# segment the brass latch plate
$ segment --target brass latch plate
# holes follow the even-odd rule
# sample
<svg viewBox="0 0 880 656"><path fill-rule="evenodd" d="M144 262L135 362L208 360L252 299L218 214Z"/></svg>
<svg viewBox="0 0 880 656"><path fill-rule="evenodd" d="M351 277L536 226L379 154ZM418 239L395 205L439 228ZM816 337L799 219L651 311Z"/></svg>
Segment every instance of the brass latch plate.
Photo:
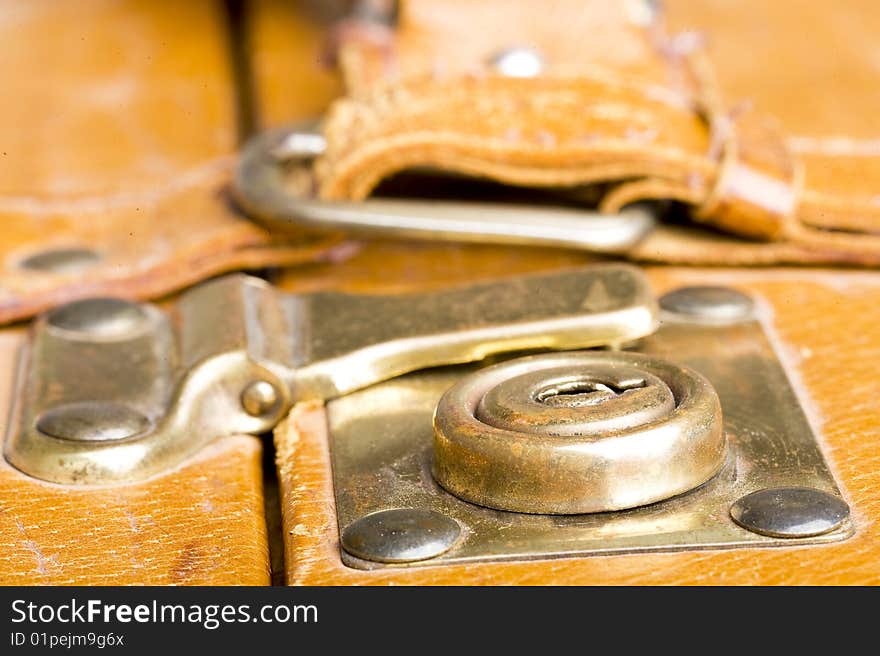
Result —
<svg viewBox="0 0 880 656"><path fill-rule="evenodd" d="M114 299L89 299L62 306L37 320L21 361L20 389L4 450L7 461L32 476L61 484L125 484L167 471L223 435L271 431L293 403L304 400L327 400L330 447L344 562L363 568L654 550L817 543L842 539L853 533L849 515L808 422L747 297L730 290L706 288L669 294L658 305L638 268L609 264L497 281L415 295L285 294L258 279L233 275L199 285L165 308ZM544 354L514 361L511 353L539 350ZM609 351L564 352L602 347Z"/></svg>
<svg viewBox="0 0 880 656"><path fill-rule="evenodd" d="M517 560L618 553L713 548L786 546L837 541L852 535L853 527L848 518L827 533L805 537L776 537L747 530L734 521L731 511L746 496L756 491L780 488L806 488L835 501L841 496L811 427L758 319L727 320L724 306L716 317L698 319L667 313L658 332L640 341L632 350L693 368L710 381L721 401L724 431L729 446L726 461L719 473L697 489L663 501L627 510L574 515L528 514L495 510L463 501L440 487L432 474L433 450L432 417L440 399L450 387L485 365L447 367L413 373L334 400L327 405L334 486L339 527L342 534L358 520L384 510L396 508L417 509L451 519L459 526L453 546L433 557L409 562L375 562L341 551L344 563L357 568L420 566L479 561Z"/></svg>
<svg viewBox="0 0 880 656"><path fill-rule="evenodd" d="M167 308L110 298L85 299L59 307L35 321L28 346L22 352L17 403L9 423L4 455L11 464L34 477L62 484L124 484L168 471L217 438L238 433L262 433L272 429L295 401L333 398L408 372L433 366L476 361L496 353L538 348L567 349L622 343L648 334L656 328L656 304L643 273L629 265L607 264L409 295L355 295L327 292L286 295L262 280L242 275L225 276L190 289Z"/></svg>

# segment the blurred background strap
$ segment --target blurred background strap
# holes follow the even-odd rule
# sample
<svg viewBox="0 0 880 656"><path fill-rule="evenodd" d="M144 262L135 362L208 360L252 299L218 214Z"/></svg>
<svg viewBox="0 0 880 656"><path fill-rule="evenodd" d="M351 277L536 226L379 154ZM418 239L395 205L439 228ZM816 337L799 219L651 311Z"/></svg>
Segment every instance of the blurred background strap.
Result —
<svg viewBox="0 0 880 656"><path fill-rule="evenodd" d="M235 210L226 192L241 132L241 96L234 58L234 32L225 3L208 0L181 3L87 0L75 3L5 1L0 5L0 33L6 45L0 55L0 72L4 80L4 101L0 110L0 223L0 323L23 319L49 307L88 295L113 295L140 299L157 297L227 270L297 263L317 258L336 239L293 232L274 238Z"/></svg>

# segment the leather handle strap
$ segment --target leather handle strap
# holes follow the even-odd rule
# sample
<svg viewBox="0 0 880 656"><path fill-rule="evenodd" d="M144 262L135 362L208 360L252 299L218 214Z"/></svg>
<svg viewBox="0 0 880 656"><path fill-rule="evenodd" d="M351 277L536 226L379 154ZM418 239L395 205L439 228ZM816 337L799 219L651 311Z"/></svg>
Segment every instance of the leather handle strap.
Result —
<svg viewBox="0 0 880 656"><path fill-rule="evenodd" d="M870 232L880 229L877 203L858 195L847 196L816 182L815 161L793 146L784 126L762 112L758 101L748 111L730 112L701 41L693 35L668 36L660 13L637 10L646 3L610 3L557 0L548 3L490 0L476 3L412 0L401 2L390 62L356 40L344 46L344 69L350 92L333 106L323 128L329 147L314 169L320 195L326 199L363 200L381 180L407 168L430 167L522 186L559 187L612 182L612 190L600 207L606 211L622 203L660 196L692 204L691 219L738 237L797 246L788 259L877 264L880 250ZM497 69L495 55L514 45L540 54L540 70L526 78L512 77ZM842 226L867 234L839 235L828 231Z"/></svg>

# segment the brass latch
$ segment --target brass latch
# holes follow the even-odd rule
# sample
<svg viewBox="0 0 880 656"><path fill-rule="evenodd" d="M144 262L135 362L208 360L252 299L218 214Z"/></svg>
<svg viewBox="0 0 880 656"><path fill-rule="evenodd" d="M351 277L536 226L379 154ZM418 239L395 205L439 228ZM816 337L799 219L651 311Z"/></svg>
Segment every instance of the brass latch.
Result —
<svg viewBox="0 0 880 656"><path fill-rule="evenodd" d="M10 463L32 476L61 484L113 484L130 482L168 470L223 435L268 432L298 400L325 400L342 558L349 566L366 568L639 551L815 543L844 539L853 532L849 511L748 296L725 288L688 288L667 294L656 302L641 271L628 265L608 264L415 295L285 294L259 279L234 274L188 290L168 309L109 298L82 300L58 308L37 320L21 364L19 400L4 451Z"/></svg>
<svg viewBox="0 0 880 656"><path fill-rule="evenodd" d="M771 546L833 542L853 535L849 514L804 413L747 295L727 288L698 287L677 290L660 298L659 329L621 351L588 351L496 358L490 364L463 365L410 373L328 402L327 409L330 452L343 561L351 567L372 568L669 550Z"/></svg>
<svg viewBox="0 0 880 656"><path fill-rule="evenodd" d="M439 365L477 361L495 353L527 349L569 349L623 343L651 333L656 327L656 305L641 271L626 265L605 265L561 273L531 276L420 295L377 296L324 293L285 295L260 279L235 274L203 284L185 293L166 313L151 305L109 298L85 299L57 308L35 322L32 338L22 359L17 423L13 422L4 453L12 465L37 478L63 484L102 484L134 481L169 469L220 436L241 433L261 433L274 427L295 401L333 398L411 371Z"/></svg>

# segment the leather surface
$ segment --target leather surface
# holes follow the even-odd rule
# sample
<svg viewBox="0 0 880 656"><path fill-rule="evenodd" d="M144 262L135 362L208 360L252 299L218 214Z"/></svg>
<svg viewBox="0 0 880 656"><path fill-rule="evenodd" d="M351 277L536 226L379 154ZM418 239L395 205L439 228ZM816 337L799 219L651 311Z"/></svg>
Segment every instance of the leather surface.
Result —
<svg viewBox="0 0 880 656"><path fill-rule="evenodd" d="M141 299L159 296L227 270L296 263L319 257L333 240L306 234L273 237L238 213L231 204L227 188L237 142L236 96L227 29L221 3L204 0L182 3L90 0L70 4L38 0L34 2L5 1L0 6L0 36L4 43L0 66L5 92L0 118L0 223L0 323L21 319L59 303L90 295L115 295ZM89 248L101 257L93 267L59 272L33 271L19 266L31 255L66 248Z"/></svg>
<svg viewBox="0 0 880 656"><path fill-rule="evenodd" d="M648 272L656 293L687 284L724 284L747 291L759 298L762 315L788 374L820 436L821 446L853 511L856 536L831 545L789 548L712 550L695 552L635 555L361 571L341 564L324 413L321 404L298 405L275 435L283 509L287 580L291 585L370 584L880 584L880 529L875 519L880 511L880 473L876 435L880 414L876 401L874 362L880 351L874 309L880 300L880 283L873 274L820 270L764 269L760 270L652 268ZM366 290L366 273L372 261L379 290L389 291L388 283L400 272L392 266L393 275L383 275L391 245L368 246L347 265L323 270L322 287ZM431 271L451 259L448 248L420 249L418 259L423 268L411 266L409 291L432 281ZM516 267L499 259L494 274L486 263L478 273L489 277ZM457 267L459 282L473 278ZM288 284L297 288L301 281L292 275Z"/></svg>
<svg viewBox="0 0 880 656"><path fill-rule="evenodd" d="M0 459L0 585L267 585L270 580L262 485L260 439L249 436L233 436L214 443L175 470L140 483L116 486L61 486L32 479ZM17 349L23 337L23 332L6 330L0 333L0 406L3 410L0 433L6 434L6 419L14 391L12 378Z"/></svg>
<svg viewBox="0 0 880 656"><path fill-rule="evenodd" d="M516 185L558 187L600 182L616 183L600 206L610 211L640 199L673 199L691 205L693 220L760 243L745 247L739 241L720 239L714 248L703 250L674 240L674 233L662 233L632 253L634 258L699 263L825 262L875 265L880 261L880 217L875 191L880 181L880 153L864 118L854 120L852 137L834 117L841 111L870 117L876 102L868 25L877 25L880 13L863 3L820 3L802 11L799 3L673 2L668 14L675 29L700 29L707 37L667 30L664 16L646 17L644 3L527 2L407 0L401 4L398 28L385 44L353 37L341 49L349 96L333 105L324 127L329 149L314 170L324 198L364 198L382 180L404 169L427 166ZM496 74L488 63L493 55L512 45L534 47L544 55L545 69L537 78L515 79ZM834 100L813 104L790 99L826 93L813 75L817 68L829 80L829 94L846 85L847 109ZM760 44L750 66L738 65L752 41ZM799 108L785 111L777 80L784 75L788 104ZM757 61L763 56L783 63L763 69ZM791 15L798 15L798 30L792 29Z"/></svg>

